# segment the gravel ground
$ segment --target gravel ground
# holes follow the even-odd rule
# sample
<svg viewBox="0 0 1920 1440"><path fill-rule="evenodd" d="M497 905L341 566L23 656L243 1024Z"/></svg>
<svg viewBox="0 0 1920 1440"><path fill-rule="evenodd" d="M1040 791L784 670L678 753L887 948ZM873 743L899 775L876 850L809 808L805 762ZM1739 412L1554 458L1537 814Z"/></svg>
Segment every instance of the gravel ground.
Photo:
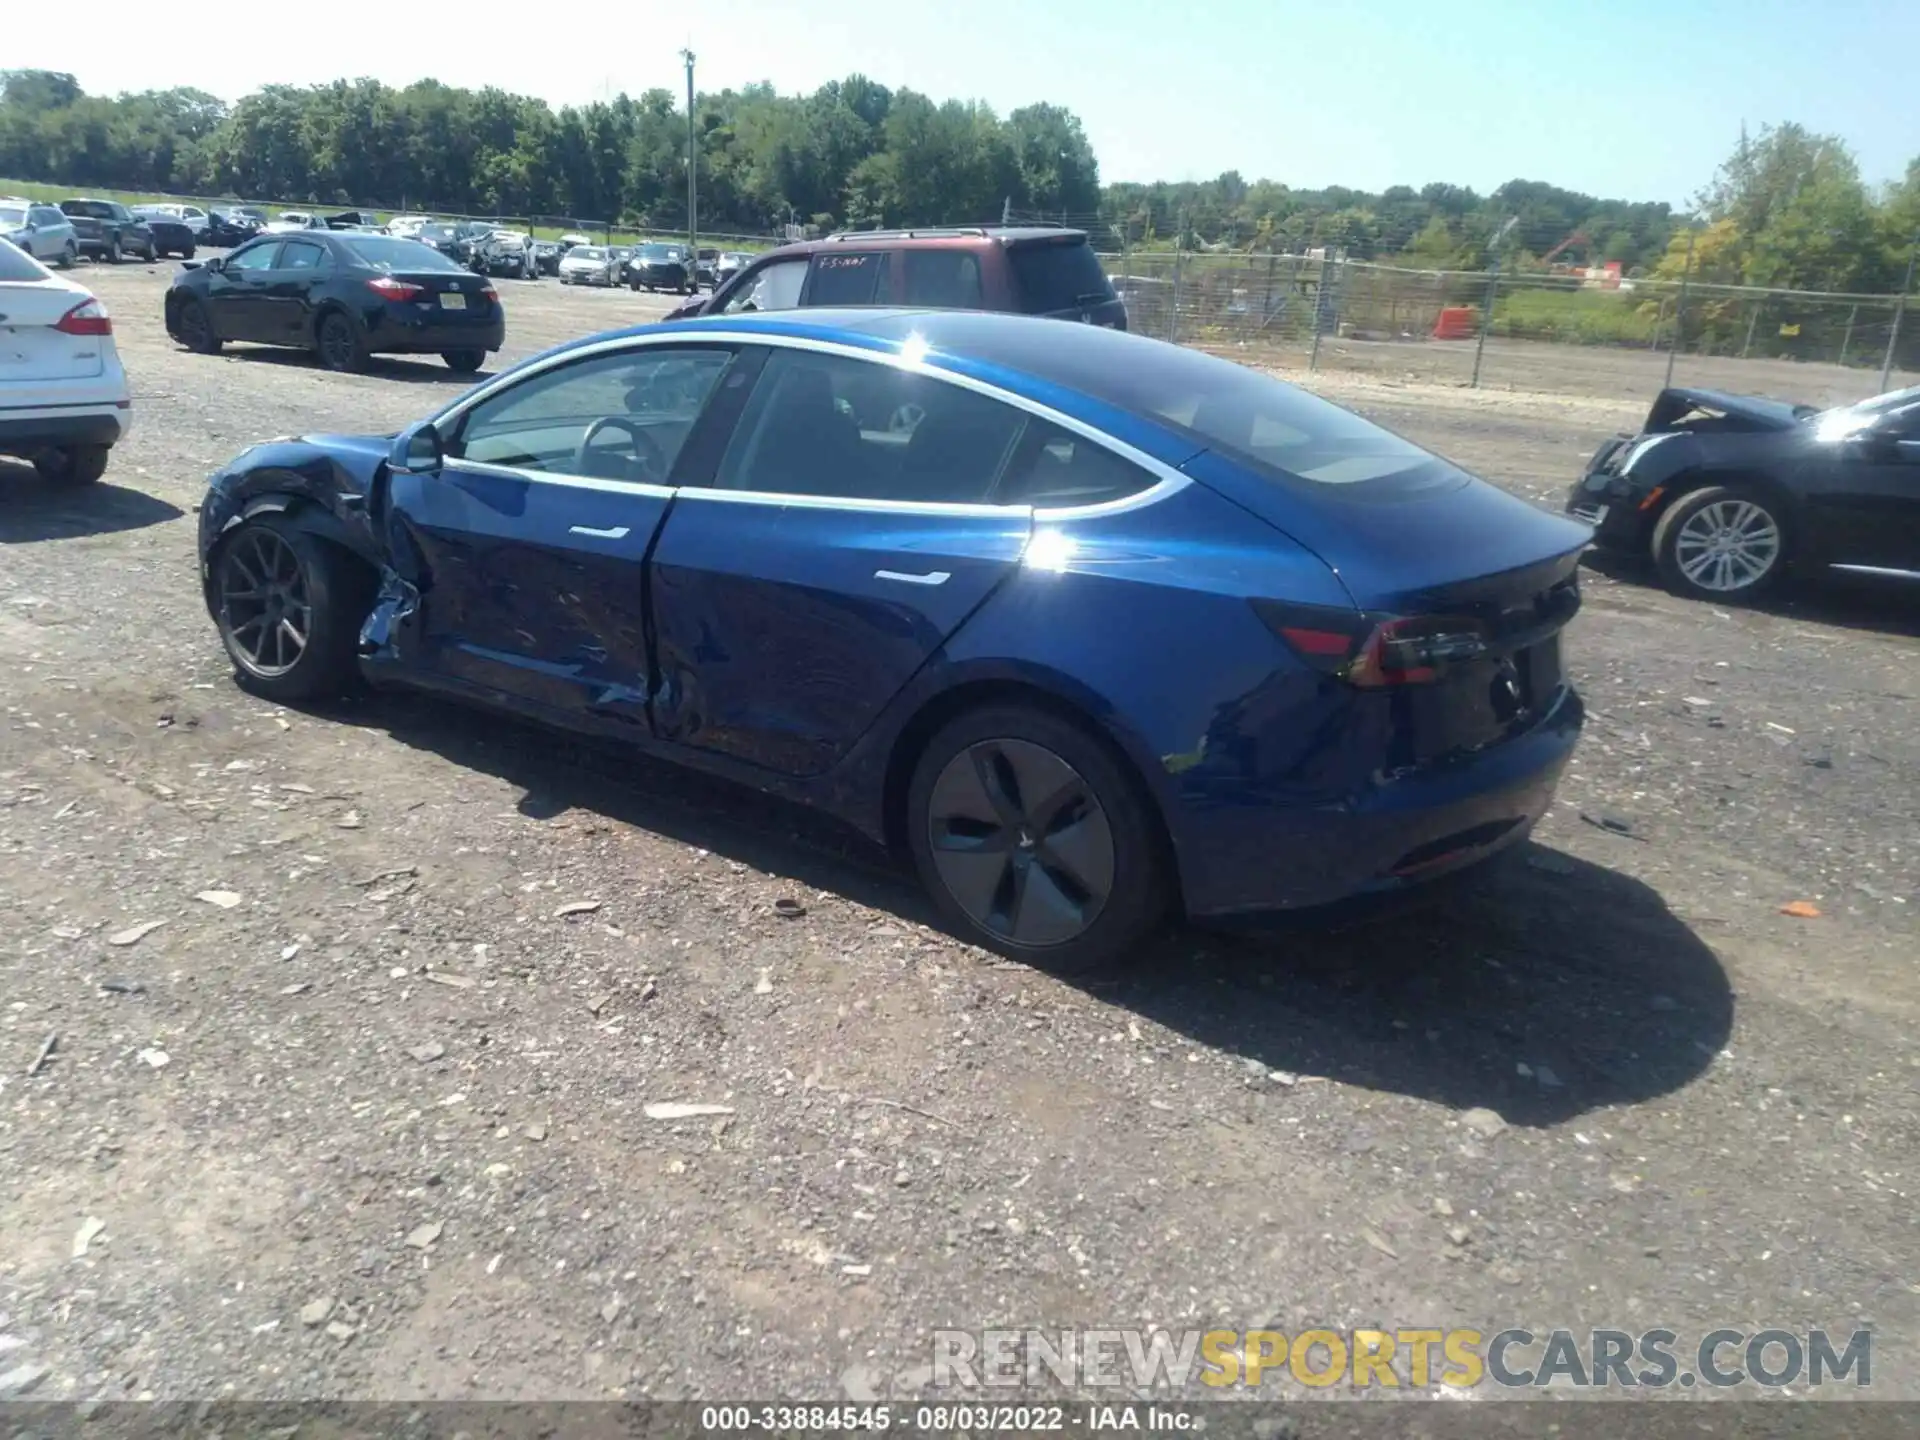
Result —
<svg viewBox="0 0 1920 1440"><path fill-rule="evenodd" d="M1908 597L1816 597L1762 613L1678 603L1635 574L1594 574L1569 655L1593 719L1558 806L1516 864L1433 915L1326 934L1177 934L1123 975L1080 987L984 956L944 935L886 859L816 821L730 789L431 701L379 696L323 715L280 710L237 690L196 594L193 509L206 472L249 441L283 433L397 428L455 391L437 360L334 377L297 355L180 353L159 328L164 267L82 270L114 310L138 420L102 486L62 495L0 461L0 1323L0 1380L35 1397L872 1397L923 1388L934 1326L1364 1326L1873 1327L1876 1394L1919 1396L1920 1280L1914 1213L1920 869L1913 702L1920 635ZM1641 402L1320 378L1324 390L1545 504ZM565 337L664 312L664 301L509 282L510 359ZM663 1101L727 1107L685 1120L649 1116Z"/></svg>

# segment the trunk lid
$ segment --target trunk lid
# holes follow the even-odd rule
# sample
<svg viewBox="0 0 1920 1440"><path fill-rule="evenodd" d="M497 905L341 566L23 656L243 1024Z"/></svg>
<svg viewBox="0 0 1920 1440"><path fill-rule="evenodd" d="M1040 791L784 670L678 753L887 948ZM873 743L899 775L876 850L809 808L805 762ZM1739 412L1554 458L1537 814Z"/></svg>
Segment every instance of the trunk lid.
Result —
<svg viewBox="0 0 1920 1440"><path fill-rule="evenodd" d="M1395 622L1409 627L1416 645L1436 645L1444 654L1430 679L1369 691L1363 699L1392 731L1395 768L1485 746L1531 727L1555 702L1564 680L1560 633L1579 608L1578 564L1591 530L1527 503L1438 459L1389 482L1279 484L1207 451L1181 467L1194 479L1222 493L1315 553L1334 570L1366 621L1355 625L1355 637Z"/></svg>
<svg viewBox="0 0 1920 1440"><path fill-rule="evenodd" d="M96 377L103 373L111 336L69 334L55 328L68 312L92 298L89 293L55 278L36 282L0 282L0 405L32 405L35 385Z"/></svg>

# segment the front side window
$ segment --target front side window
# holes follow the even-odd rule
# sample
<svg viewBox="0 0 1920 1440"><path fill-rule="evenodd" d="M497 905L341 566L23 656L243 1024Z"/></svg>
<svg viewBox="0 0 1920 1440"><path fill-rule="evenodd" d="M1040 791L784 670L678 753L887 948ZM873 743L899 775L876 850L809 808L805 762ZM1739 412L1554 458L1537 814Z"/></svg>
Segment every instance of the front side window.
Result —
<svg viewBox="0 0 1920 1440"><path fill-rule="evenodd" d="M282 247L278 241L240 249L230 256L225 263L225 268L230 271L256 272L273 268L275 258Z"/></svg>
<svg viewBox="0 0 1920 1440"><path fill-rule="evenodd" d="M769 263L766 267L742 281L739 287L720 309L719 313L744 313L756 311L777 311L796 308L810 263L804 256Z"/></svg>
<svg viewBox="0 0 1920 1440"><path fill-rule="evenodd" d="M810 307L863 306L887 302L890 298L888 279L890 255L882 250L851 253L829 252L816 255L813 264L813 275L808 300Z"/></svg>
<svg viewBox="0 0 1920 1440"><path fill-rule="evenodd" d="M666 484L674 462L715 387L733 359L732 351L717 347L645 348L589 358L537 374L482 401L465 415L447 449L451 458L541 472L652 484Z"/></svg>
<svg viewBox="0 0 1920 1440"><path fill-rule="evenodd" d="M936 377L876 362L783 349L770 357L722 462L717 483L723 488L777 494L947 504L988 502L1025 429L1026 417L1018 410Z"/></svg>

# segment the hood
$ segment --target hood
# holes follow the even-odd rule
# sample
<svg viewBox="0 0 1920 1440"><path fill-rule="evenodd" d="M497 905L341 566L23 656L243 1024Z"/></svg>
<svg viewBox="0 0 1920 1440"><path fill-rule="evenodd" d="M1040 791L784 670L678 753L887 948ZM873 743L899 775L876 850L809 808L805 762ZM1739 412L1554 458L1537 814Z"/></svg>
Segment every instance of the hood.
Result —
<svg viewBox="0 0 1920 1440"><path fill-rule="evenodd" d="M1794 429L1804 417L1816 413L1815 407L1795 404L1765 397L1736 395L1712 390L1687 387L1674 387L1662 390L1651 407L1642 433L1655 434L1680 428L1698 411L1717 418L1711 428L1720 431L1782 431Z"/></svg>

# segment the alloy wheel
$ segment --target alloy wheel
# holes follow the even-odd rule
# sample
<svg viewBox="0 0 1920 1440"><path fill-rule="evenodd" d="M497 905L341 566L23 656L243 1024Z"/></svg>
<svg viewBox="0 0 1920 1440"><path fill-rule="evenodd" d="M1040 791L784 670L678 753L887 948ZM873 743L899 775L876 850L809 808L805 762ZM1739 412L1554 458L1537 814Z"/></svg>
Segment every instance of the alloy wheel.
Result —
<svg viewBox="0 0 1920 1440"><path fill-rule="evenodd" d="M1685 519L1674 541L1674 562L1687 580L1704 590L1726 593L1748 589L1769 574L1780 559L1782 542L1780 526L1766 510L1749 500L1725 499L1704 506Z"/></svg>
<svg viewBox="0 0 1920 1440"><path fill-rule="evenodd" d="M1066 944L1088 931L1112 894L1116 871L1113 832L1107 816L1088 782L1063 757L1040 745L1015 738L980 741L953 755L932 787L926 812L932 862L941 882L974 923L1005 942L1036 948Z"/></svg>
<svg viewBox="0 0 1920 1440"><path fill-rule="evenodd" d="M355 349L354 337L348 322L334 315L323 321L319 336L319 346L323 359L329 368L341 371L353 368Z"/></svg>
<svg viewBox="0 0 1920 1440"><path fill-rule="evenodd" d="M218 595L220 620L241 663L260 677L285 675L305 655L312 632L313 613L306 572L297 554L283 537L266 528L254 527L235 537L222 552Z"/></svg>

